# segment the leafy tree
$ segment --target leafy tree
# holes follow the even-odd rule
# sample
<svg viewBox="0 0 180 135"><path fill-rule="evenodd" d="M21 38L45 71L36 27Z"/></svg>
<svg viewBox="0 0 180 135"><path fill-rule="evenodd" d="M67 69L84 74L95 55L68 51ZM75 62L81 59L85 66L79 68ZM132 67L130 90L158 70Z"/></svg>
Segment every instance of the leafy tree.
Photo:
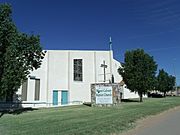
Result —
<svg viewBox="0 0 180 135"><path fill-rule="evenodd" d="M159 91L164 93L164 98L166 95L166 93L170 91L171 89L172 91L175 85L175 77L171 75L167 75L169 74L163 70L165 69L161 69L160 71L159 69L159 73L157 77L158 82L157 89Z"/></svg>
<svg viewBox="0 0 180 135"><path fill-rule="evenodd" d="M159 73L157 77L158 82L157 89L159 91L164 93L164 97L166 93L168 88L168 81L169 77L168 79L168 73L163 70L165 69L161 69L160 68Z"/></svg>
<svg viewBox="0 0 180 135"><path fill-rule="evenodd" d="M136 49L138 50L127 51L125 54L125 62L123 65L123 67L118 69L119 72L122 76L124 81L127 86L132 92L136 92L138 93L140 98L140 102L142 102L142 98L143 94L147 93L147 91L152 89L154 88L155 80L155 76L157 68L157 65L152 56L150 56L146 53L145 53L143 49Z"/></svg>
<svg viewBox="0 0 180 135"><path fill-rule="evenodd" d="M40 45L40 40L39 36L32 35L28 35L24 33L18 32L17 28L13 22L11 14L12 14L11 6L7 4L0 4L0 98L2 99L6 98L8 100L12 100L12 98L13 94L17 91L20 86L30 72L31 71L40 67L42 58L44 57L41 46Z"/></svg>

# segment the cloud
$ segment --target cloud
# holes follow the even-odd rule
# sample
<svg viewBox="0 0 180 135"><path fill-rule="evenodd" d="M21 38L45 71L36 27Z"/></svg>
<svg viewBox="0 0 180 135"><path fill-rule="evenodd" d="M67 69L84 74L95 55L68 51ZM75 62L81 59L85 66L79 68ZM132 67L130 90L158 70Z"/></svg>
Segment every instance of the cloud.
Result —
<svg viewBox="0 0 180 135"><path fill-rule="evenodd" d="M180 1L176 0L160 0L156 1L150 0L144 0L146 1L141 1L138 8L136 8L133 10L132 11L138 20L139 19L145 21L146 23L153 24L172 24L180 22Z"/></svg>
<svg viewBox="0 0 180 135"><path fill-rule="evenodd" d="M178 28L171 29L167 31L162 31L154 33L148 33L140 35L138 35L127 37L127 39L133 39L144 38L149 37L160 36L164 34L171 33L175 32L180 30L180 27Z"/></svg>

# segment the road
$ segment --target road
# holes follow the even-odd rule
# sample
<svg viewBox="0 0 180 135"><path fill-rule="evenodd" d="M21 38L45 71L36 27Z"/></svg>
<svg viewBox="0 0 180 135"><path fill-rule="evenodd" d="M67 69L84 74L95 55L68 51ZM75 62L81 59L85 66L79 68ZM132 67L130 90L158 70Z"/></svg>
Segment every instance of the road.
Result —
<svg viewBox="0 0 180 135"><path fill-rule="evenodd" d="M144 120L137 122L138 126L134 129L133 129L128 132L123 134L124 135L180 135L180 107L176 107L178 108L172 109L170 110L155 116L150 117Z"/></svg>

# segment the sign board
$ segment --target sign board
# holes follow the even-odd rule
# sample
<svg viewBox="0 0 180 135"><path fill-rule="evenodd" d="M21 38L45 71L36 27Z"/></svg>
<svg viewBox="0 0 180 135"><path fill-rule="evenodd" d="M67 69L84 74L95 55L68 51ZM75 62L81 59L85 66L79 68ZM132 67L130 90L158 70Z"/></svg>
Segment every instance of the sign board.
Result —
<svg viewBox="0 0 180 135"><path fill-rule="evenodd" d="M112 86L95 86L96 92L96 104L113 104L112 97Z"/></svg>

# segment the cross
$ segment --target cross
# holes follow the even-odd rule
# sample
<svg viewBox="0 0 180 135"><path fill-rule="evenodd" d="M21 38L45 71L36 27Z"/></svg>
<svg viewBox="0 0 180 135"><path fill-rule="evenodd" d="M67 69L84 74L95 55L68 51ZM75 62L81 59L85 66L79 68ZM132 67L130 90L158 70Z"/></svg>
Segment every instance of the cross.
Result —
<svg viewBox="0 0 180 135"><path fill-rule="evenodd" d="M106 80L106 74L105 70L107 67L107 65L106 65L104 60L102 65L101 63L101 67L105 68L104 69L104 83Z"/></svg>

